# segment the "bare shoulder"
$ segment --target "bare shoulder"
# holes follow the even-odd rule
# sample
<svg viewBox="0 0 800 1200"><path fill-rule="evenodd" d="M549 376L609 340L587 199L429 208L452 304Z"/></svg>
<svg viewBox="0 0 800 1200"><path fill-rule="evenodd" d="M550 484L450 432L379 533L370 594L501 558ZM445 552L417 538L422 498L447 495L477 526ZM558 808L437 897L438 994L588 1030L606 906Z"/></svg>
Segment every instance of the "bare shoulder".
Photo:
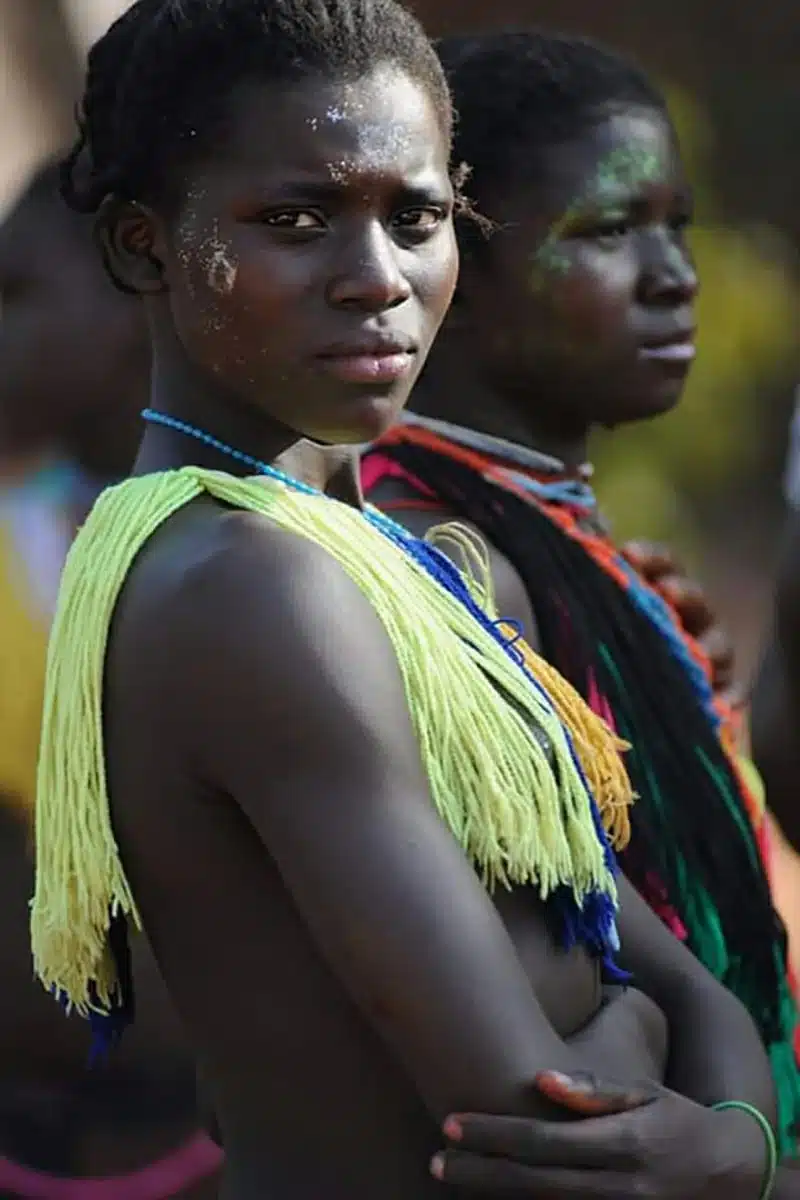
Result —
<svg viewBox="0 0 800 1200"><path fill-rule="evenodd" d="M402 681L392 646L380 620L355 583L333 557L310 540L282 530L258 515L200 505L183 515L152 544L134 570L120 602L107 670L111 703L124 713L141 738L163 740L166 733L187 759L202 758L205 772L228 786L253 760L253 746L244 744L257 722L261 769L268 754L284 762L290 750L302 750L301 740L326 739L369 730L378 741L388 728L410 728Z"/></svg>

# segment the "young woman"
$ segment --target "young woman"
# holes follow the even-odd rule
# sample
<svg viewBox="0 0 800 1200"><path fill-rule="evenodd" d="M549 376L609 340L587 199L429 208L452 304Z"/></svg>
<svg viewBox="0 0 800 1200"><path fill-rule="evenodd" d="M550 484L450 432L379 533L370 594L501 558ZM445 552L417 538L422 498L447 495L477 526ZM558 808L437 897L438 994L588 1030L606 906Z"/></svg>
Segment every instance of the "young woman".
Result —
<svg viewBox="0 0 800 1200"><path fill-rule="evenodd" d="M691 196L664 101L639 70L610 52L578 39L525 32L446 40L440 46L459 114L454 161L467 164L469 197L495 229L489 238L465 223L461 275L454 305L414 399L415 412L366 457L363 476L370 498L419 533L452 517L471 523L490 543L500 610L519 619L528 637L633 747L626 759L639 800L633 812L633 839L622 861L628 878L710 971L747 1004L772 1058L787 1149L800 1111L797 1069L791 1047L796 1012L786 983L785 938L773 908L751 821L763 832L760 807L737 759L735 721L722 693L689 608L682 622L669 576L652 587L638 557L619 552L596 505L587 458L590 430L654 417L677 404L694 355L696 278L685 236L691 220Z"/></svg>
<svg viewBox="0 0 800 1200"><path fill-rule="evenodd" d="M395 422L449 305L456 277L448 90L436 54L415 19L390 0L139 0L91 52L80 143L64 175L68 201L99 216L98 232L113 279L145 299L154 367L146 433L132 478L99 499L70 552L51 641L37 803L37 885L31 923L40 977L91 1017L100 1040L120 1031L133 1001L125 930L142 920L211 1089L226 1150L227 1200L436 1197L444 1180L492 1195L516 1178L521 1195L736 1197L791 1194L790 1181L772 1171L774 1101L766 1058L747 1012L667 933L622 881L618 912L613 857L600 818L621 835L629 794L612 735L568 687L475 602L481 578L469 585L447 560L361 504L353 461L340 449L377 437ZM636 1096L599 1096L542 1071L593 1070L651 1083ZM454 1107L508 1114L517 1121L447 1123L453 1155L429 1162ZM617 940L638 988L613 988ZM563 1124L554 1103L609 1115Z"/></svg>
<svg viewBox="0 0 800 1200"><path fill-rule="evenodd" d="M122 477L133 461L139 436L138 414L147 385L149 348L138 304L112 291L95 254L87 221L66 210L58 193L58 168L50 163L38 171L0 227L0 615L0 905L4 914L0 947L0 1195L19 1197L152 1200L176 1196L201 1200L215 1196L219 1151L198 1129L193 1070L172 1007L144 944L137 951L142 1017L134 1037L115 1060L88 1071L85 1035L81 1022L67 1021L31 979L27 908L32 886L31 837L48 631L55 607L59 578L72 537L102 487Z"/></svg>

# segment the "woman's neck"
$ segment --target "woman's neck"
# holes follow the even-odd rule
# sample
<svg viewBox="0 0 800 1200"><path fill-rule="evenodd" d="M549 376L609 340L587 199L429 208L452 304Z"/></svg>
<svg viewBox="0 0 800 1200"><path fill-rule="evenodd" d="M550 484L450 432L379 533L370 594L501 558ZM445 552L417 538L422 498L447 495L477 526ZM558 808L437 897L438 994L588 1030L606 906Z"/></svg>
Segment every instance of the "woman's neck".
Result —
<svg viewBox="0 0 800 1200"><path fill-rule="evenodd" d="M345 446L321 446L298 436L297 432L275 421L267 413L244 407L238 397L224 395L222 389L209 389L207 379L190 379L184 366L177 372L156 354L154 361L150 407L206 434L227 446L355 507L363 507L363 499L358 478L356 449ZM147 424L133 473L137 475L186 466L196 466L243 476L253 473L253 469L226 452L186 433L157 424Z"/></svg>
<svg viewBox="0 0 800 1200"><path fill-rule="evenodd" d="M552 423L532 411L531 398L514 397L489 387L476 375L465 375L463 370L464 356L460 355L458 362L438 362L435 370L427 368L412 396L409 408L420 415L454 423L534 450L560 461L569 469L575 469L587 461L588 429L567 430L554 427ZM544 409L543 398L537 397L537 401Z"/></svg>

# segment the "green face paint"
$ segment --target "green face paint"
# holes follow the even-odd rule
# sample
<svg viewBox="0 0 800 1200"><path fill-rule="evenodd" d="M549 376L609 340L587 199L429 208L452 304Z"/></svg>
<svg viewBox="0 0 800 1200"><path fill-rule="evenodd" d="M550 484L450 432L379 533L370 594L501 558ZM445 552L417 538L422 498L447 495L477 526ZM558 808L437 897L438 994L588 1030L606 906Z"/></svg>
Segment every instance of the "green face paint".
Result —
<svg viewBox="0 0 800 1200"><path fill-rule="evenodd" d="M609 195L616 196L621 189L633 189L644 183L652 182L662 174L663 164L659 155L652 151L631 147L618 147L599 166L596 177L588 191L588 197L600 201Z"/></svg>
<svg viewBox="0 0 800 1200"><path fill-rule="evenodd" d="M548 277L568 275L572 262L560 247L564 233L581 210L589 204L596 206L609 205L602 213L605 220L624 219L626 211L618 207L620 190L630 191L661 176L664 166L661 156L649 149L622 146L615 149L600 163L595 175L580 198L572 203L560 219L556 221L534 254L531 286L538 291L544 287ZM617 201L617 208L609 207L613 201Z"/></svg>

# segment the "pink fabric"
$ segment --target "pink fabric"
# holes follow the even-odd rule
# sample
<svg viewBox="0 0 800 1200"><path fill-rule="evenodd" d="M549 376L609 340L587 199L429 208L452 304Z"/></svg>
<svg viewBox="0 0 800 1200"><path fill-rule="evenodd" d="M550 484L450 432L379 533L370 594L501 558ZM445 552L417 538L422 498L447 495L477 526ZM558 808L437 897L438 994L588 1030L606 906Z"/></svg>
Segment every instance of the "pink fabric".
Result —
<svg viewBox="0 0 800 1200"><path fill-rule="evenodd" d="M594 713L601 717L613 732L617 732L613 713L605 695L600 692L596 679L594 671L590 668L588 672L588 690L587 703Z"/></svg>
<svg viewBox="0 0 800 1200"><path fill-rule="evenodd" d="M223 1164L223 1151L204 1133L198 1132L180 1147L157 1162L128 1175L98 1179L66 1179L21 1166L0 1155L0 1192L27 1200L166 1200L209 1178Z"/></svg>
<svg viewBox="0 0 800 1200"><path fill-rule="evenodd" d="M388 478L401 480L408 484L426 498L436 499L436 494L425 484L392 460L380 453L372 453L361 461L361 482L365 496L381 482Z"/></svg>

